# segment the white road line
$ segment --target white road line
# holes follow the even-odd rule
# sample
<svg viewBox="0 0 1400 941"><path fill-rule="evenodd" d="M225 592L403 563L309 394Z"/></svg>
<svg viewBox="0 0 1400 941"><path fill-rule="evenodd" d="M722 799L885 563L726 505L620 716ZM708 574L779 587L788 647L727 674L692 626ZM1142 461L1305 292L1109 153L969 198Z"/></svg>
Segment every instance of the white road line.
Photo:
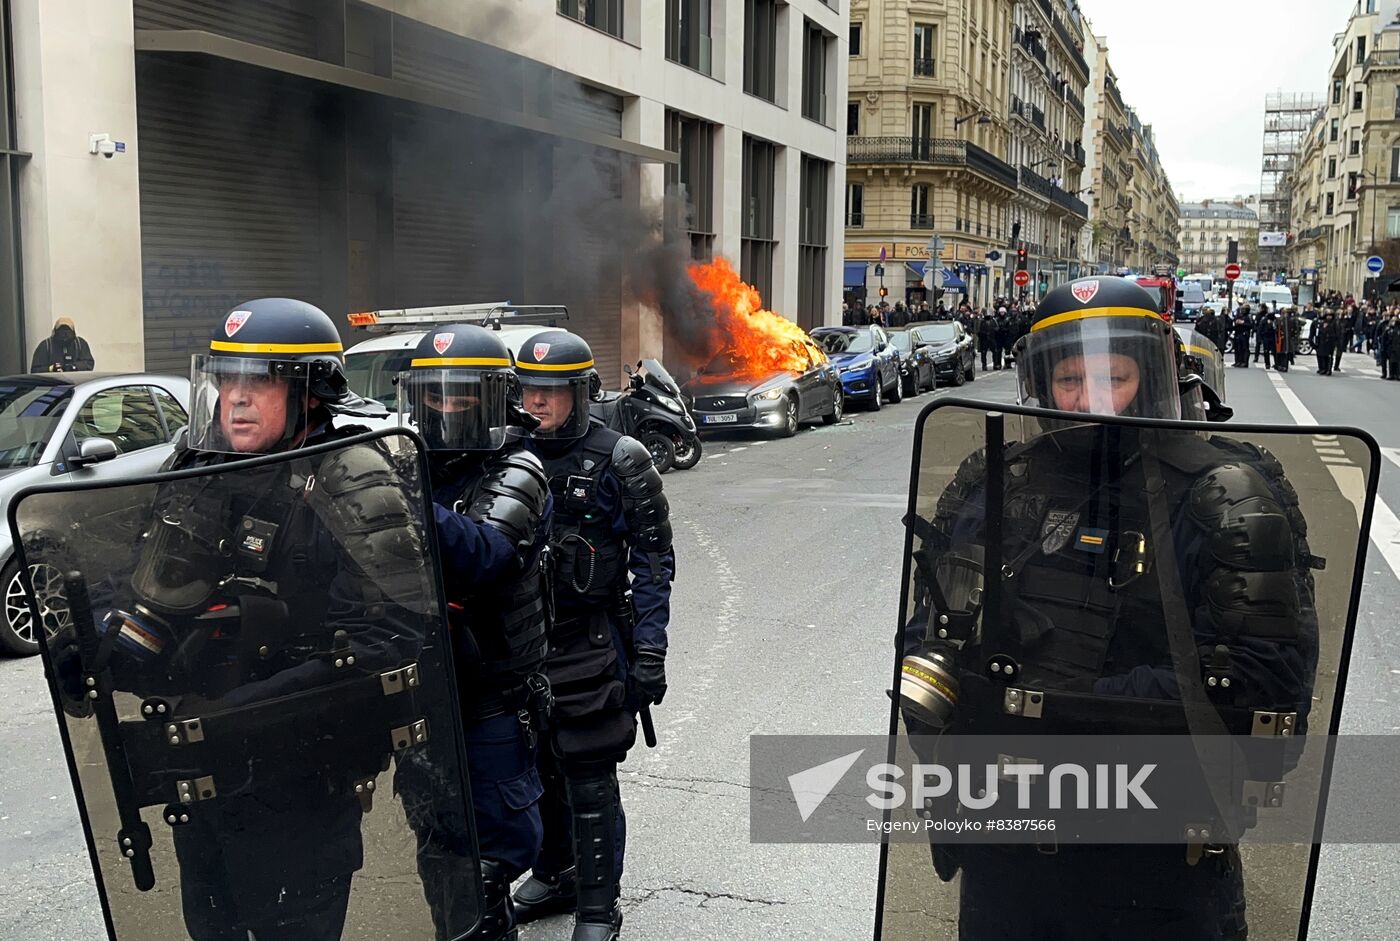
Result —
<svg viewBox="0 0 1400 941"><path fill-rule="evenodd" d="M729 453L737 453L747 449L747 446L738 446L730 449Z"/></svg>
<svg viewBox="0 0 1400 941"><path fill-rule="evenodd" d="M1400 519L1379 495L1376 496L1370 538L1396 577L1400 580ZM1269 377L1273 386L1297 424L1316 427L1317 421L1298 396L1277 373L1270 373ZM1335 477L1339 487L1355 488L1356 482L1352 476L1339 473L1343 468L1329 466L1329 470ZM1386 455L1400 464L1394 455Z"/></svg>

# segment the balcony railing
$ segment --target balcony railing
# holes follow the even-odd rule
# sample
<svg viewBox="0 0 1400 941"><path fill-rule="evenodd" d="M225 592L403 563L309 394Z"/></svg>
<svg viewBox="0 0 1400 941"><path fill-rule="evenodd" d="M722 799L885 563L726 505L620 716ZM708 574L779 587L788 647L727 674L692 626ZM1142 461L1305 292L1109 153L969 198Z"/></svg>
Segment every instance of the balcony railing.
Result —
<svg viewBox="0 0 1400 941"><path fill-rule="evenodd" d="M912 163L956 167L967 167L1013 190L1017 187L1017 175L1015 169L980 147L963 140L914 137L847 137L847 162L854 165L868 164Z"/></svg>
<svg viewBox="0 0 1400 941"><path fill-rule="evenodd" d="M1051 198L1053 202L1075 215L1087 219L1088 215L1088 205L1076 196L1059 187L1052 187Z"/></svg>
<svg viewBox="0 0 1400 941"><path fill-rule="evenodd" d="M1372 68L1379 67L1391 67L1400 66L1400 49L1395 50L1373 50L1363 63L1364 74Z"/></svg>
<svg viewBox="0 0 1400 941"><path fill-rule="evenodd" d="M1049 180L1041 176L1027 166L1023 165L1019 169L1020 183L1022 187L1047 199L1051 198L1052 185Z"/></svg>
<svg viewBox="0 0 1400 941"><path fill-rule="evenodd" d="M936 60L932 58L915 58L913 61L913 74L917 77L935 77L936 72L935 68Z"/></svg>
<svg viewBox="0 0 1400 941"><path fill-rule="evenodd" d="M919 214L915 213L910 215L910 229L934 229L934 216L931 214Z"/></svg>
<svg viewBox="0 0 1400 941"><path fill-rule="evenodd" d="M1039 130L1044 131L1046 126L1044 112L1039 107L1031 106L1031 121Z"/></svg>
<svg viewBox="0 0 1400 941"><path fill-rule="evenodd" d="M1014 116L1020 117L1024 119L1026 117L1025 104L1018 96L1012 95L1011 100L1010 113Z"/></svg>
<svg viewBox="0 0 1400 941"><path fill-rule="evenodd" d="M1079 96L1072 91L1066 89L1065 94L1065 100L1068 105L1076 111L1082 119L1085 115L1085 108L1083 103Z"/></svg>

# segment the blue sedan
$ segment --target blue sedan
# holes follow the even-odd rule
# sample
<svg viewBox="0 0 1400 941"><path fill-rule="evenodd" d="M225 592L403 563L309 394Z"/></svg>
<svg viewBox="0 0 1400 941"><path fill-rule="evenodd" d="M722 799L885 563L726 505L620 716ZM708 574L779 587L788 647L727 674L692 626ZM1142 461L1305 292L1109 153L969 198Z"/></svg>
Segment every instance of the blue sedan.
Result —
<svg viewBox="0 0 1400 941"><path fill-rule="evenodd" d="M884 329L875 325L822 327L811 331L811 336L826 352L840 377L846 399L864 401L873 410L880 410L885 402L898 403L903 397L898 350L891 344Z"/></svg>

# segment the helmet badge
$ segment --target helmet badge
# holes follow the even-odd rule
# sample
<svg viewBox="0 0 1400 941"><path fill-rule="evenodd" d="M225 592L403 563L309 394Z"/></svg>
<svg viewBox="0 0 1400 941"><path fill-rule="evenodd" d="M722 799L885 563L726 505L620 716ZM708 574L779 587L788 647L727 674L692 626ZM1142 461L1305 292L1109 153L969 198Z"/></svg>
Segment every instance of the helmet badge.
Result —
<svg viewBox="0 0 1400 941"><path fill-rule="evenodd" d="M251 316L251 311L242 310L238 310L230 313L226 319L224 326L226 337L231 338L240 330Z"/></svg>
<svg viewBox="0 0 1400 941"><path fill-rule="evenodd" d="M434 348L439 355L445 353L452 344L455 338L453 333L439 333L434 336L433 343Z"/></svg>
<svg viewBox="0 0 1400 941"><path fill-rule="evenodd" d="M1098 294L1100 287L1100 281L1096 279L1091 281L1087 281L1073 285L1071 289L1074 297L1083 304L1088 304Z"/></svg>
<svg viewBox="0 0 1400 941"><path fill-rule="evenodd" d="M533 355L536 361L541 361L547 356L551 346L550 343L545 342L533 344Z"/></svg>

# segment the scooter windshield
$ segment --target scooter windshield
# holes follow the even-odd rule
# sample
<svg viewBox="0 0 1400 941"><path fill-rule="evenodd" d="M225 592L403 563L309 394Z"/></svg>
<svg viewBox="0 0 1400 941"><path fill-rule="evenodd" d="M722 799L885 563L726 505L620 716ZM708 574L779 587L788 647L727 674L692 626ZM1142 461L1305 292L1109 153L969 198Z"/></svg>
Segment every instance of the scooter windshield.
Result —
<svg viewBox="0 0 1400 941"><path fill-rule="evenodd" d="M658 360L652 359L646 359L641 362L641 368L646 374L646 378L673 396L680 397L680 389L672 376Z"/></svg>

